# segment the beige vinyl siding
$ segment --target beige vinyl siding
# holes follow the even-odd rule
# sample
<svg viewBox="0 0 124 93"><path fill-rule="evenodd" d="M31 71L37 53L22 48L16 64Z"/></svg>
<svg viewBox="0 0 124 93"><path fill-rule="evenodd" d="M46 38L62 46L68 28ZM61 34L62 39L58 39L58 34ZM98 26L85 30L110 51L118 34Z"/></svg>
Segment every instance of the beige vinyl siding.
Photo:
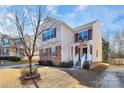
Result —
<svg viewBox="0 0 124 93"><path fill-rule="evenodd" d="M67 25L63 24L62 27L63 34L61 35L63 35L62 38L63 36L62 41L62 61L64 61L68 62L70 59L70 54L71 56L70 52L71 54L70 50L71 52L70 45L71 44L74 42L74 35L72 34L74 34L72 30L73 29L70 29Z"/></svg>
<svg viewBox="0 0 124 93"><path fill-rule="evenodd" d="M102 60L102 38L100 30L100 25L98 21L93 25L93 62L101 62Z"/></svg>
<svg viewBox="0 0 124 93"><path fill-rule="evenodd" d="M61 39L62 30L61 29L61 25L57 25L52 28L56 28L56 37L48 40L46 41L42 41L42 34L41 36L41 40L40 43L41 41L41 46L44 46L56 43L63 41Z"/></svg>

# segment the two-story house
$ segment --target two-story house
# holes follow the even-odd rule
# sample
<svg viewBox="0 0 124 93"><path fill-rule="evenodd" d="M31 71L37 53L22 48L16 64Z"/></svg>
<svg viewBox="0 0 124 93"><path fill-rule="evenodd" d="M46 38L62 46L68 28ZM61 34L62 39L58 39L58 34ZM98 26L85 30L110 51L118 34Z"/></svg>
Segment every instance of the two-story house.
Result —
<svg viewBox="0 0 124 93"><path fill-rule="evenodd" d="M23 53L24 53L22 46L21 48L22 44L21 39L19 38L15 38L7 35L3 35L2 33L1 37L1 41L0 42L1 42L1 46L0 55L2 57L7 57L11 56L18 57L23 57Z"/></svg>
<svg viewBox="0 0 124 93"><path fill-rule="evenodd" d="M28 60L27 56L26 56L22 43L23 45L23 42L21 38L17 37L13 37L9 35L1 34L0 35L0 57L19 57L23 60ZM35 50L34 55L32 59L35 60L39 60L39 50ZM25 39L26 37L28 38L26 39L28 44L29 42L31 46L32 44L32 39L31 38L33 37L29 35L25 35ZM27 39L30 39L31 40L27 40ZM37 41L36 44L38 45Z"/></svg>
<svg viewBox="0 0 124 93"><path fill-rule="evenodd" d="M61 21L57 21L52 28L48 30L43 32L41 36L42 37L41 44L40 56L40 60L51 60L57 65L61 62L65 61L66 62L70 62L68 61L72 60L74 61L77 54L77 61L80 61L83 56L85 55L85 61L88 61L91 65L92 63L101 62L102 60L102 37L100 32L100 28L99 21L90 22L90 23L82 25L73 29L68 25L65 23Z"/></svg>

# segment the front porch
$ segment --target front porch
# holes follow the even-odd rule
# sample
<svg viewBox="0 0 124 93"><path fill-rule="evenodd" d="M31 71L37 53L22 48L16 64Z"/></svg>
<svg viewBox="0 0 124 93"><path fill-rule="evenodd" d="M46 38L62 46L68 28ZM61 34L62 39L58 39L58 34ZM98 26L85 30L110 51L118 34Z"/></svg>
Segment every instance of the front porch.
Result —
<svg viewBox="0 0 124 93"><path fill-rule="evenodd" d="M74 43L70 46L71 48L71 53L70 57L73 61L73 65L74 67L79 66L77 67L83 68L84 64L91 64L93 60L92 51L92 44L91 44L88 42L76 42L78 43Z"/></svg>

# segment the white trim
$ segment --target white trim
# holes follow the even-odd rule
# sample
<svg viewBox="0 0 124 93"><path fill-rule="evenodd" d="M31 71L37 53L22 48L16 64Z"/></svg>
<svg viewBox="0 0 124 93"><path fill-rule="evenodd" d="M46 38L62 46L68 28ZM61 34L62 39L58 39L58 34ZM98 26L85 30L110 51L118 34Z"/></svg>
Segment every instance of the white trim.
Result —
<svg viewBox="0 0 124 93"><path fill-rule="evenodd" d="M63 60L64 58L64 53L63 52L64 48L63 47L64 38L63 34L64 36L63 32L64 34L63 29L63 25L61 25L61 43L62 41L61 50L61 61L65 61Z"/></svg>

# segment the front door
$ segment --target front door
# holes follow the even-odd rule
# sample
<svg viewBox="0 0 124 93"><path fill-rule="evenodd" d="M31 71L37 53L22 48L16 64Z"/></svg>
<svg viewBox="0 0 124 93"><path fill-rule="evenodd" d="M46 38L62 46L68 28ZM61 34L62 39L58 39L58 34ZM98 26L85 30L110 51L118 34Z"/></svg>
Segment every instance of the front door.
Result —
<svg viewBox="0 0 124 93"><path fill-rule="evenodd" d="M79 55L78 60L80 60L80 47L79 49L77 45L75 48L75 54L77 55L78 54Z"/></svg>
<svg viewBox="0 0 124 93"><path fill-rule="evenodd" d="M85 55L86 58L84 59L87 59L87 48L83 48L83 56L85 53L86 57Z"/></svg>
<svg viewBox="0 0 124 93"><path fill-rule="evenodd" d="M84 53L87 54L87 48L83 48L83 55Z"/></svg>

